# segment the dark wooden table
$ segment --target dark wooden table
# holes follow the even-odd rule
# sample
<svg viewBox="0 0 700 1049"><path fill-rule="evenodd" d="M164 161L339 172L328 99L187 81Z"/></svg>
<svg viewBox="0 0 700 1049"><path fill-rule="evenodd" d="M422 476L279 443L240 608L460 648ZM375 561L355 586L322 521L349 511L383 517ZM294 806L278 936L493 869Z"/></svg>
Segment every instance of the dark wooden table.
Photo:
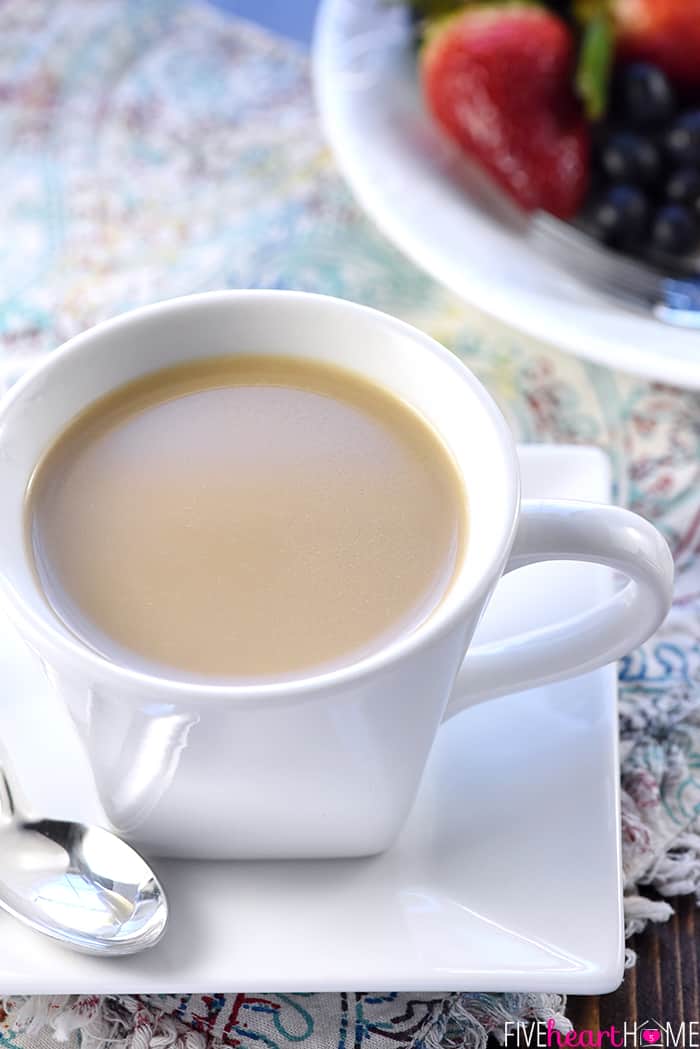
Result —
<svg viewBox="0 0 700 1049"><path fill-rule="evenodd" d="M653 1020L674 1025L700 1019L700 947L696 939L700 932L700 914L694 897L683 897L670 901L676 913L668 923L648 926L644 932L631 940L629 945L639 953L636 967L627 972L622 987L615 993L598 997L570 997L568 1012L576 1028L594 1029L608 1028L612 1023L619 1027L625 1022Z"/></svg>

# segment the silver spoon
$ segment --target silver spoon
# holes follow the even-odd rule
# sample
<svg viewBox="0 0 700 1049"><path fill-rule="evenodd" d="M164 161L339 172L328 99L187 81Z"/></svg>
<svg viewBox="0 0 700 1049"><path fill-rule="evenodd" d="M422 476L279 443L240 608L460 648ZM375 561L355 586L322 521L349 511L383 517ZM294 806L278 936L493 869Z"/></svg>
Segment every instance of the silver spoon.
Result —
<svg viewBox="0 0 700 1049"><path fill-rule="evenodd" d="M155 945L163 935L168 915L168 906L162 887L146 862L133 848L105 829L77 823L45 819L31 820L20 814L10 783L7 757L0 753L0 907L31 928L80 952L105 956L131 954Z"/></svg>

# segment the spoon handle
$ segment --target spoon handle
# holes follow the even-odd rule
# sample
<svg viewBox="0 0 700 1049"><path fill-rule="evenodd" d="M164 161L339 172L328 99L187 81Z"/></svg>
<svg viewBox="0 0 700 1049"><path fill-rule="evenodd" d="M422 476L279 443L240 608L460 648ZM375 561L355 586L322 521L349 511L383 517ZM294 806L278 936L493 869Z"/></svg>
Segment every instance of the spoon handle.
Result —
<svg viewBox="0 0 700 1049"><path fill-rule="evenodd" d="M21 813L22 817L26 815L24 800L20 792L7 749L0 740L0 820L4 821L18 818Z"/></svg>
<svg viewBox="0 0 700 1049"><path fill-rule="evenodd" d="M13 793L5 769L0 766L0 817L10 818L14 818L16 812L16 808Z"/></svg>

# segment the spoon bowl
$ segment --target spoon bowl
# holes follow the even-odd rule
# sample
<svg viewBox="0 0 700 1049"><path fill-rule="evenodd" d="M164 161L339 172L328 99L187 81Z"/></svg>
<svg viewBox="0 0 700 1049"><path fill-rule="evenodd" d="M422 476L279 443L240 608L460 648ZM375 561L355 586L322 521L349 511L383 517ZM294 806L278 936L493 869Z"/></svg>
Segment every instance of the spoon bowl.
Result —
<svg viewBox="0 0 700 1049"><path fill-rule="evenodd" d="M114 956L134 953L157 944L164 932L168 915L167 901L160 883L146 862L134 849L108 830L75 822L46 819L31 820L23 818L17 813L5 770L0 770L0 907L33 929L83 953Z"/></svg>

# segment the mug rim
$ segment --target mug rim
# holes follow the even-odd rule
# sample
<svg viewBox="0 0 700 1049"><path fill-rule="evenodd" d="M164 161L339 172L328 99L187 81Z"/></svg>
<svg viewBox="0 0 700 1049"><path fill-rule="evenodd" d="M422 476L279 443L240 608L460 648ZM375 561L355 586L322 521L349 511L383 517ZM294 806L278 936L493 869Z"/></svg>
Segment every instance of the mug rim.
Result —
<svg viewBox="0 0 700 1049"><path fill-rule="evenodd" d="M224 289L166 299L130 310L95 325L69 339L28 370L0 400L0 434L7 411L25 396L40 376L62 367L63 361L103 335L139 325L142 320L224 300L260 300L261 308L266 299L318 301L341 312L365 314L421 346L423 350L441 358L479 399L498 438L505 472L510 476L508 514L504 515L501 537L493 556L482 565L478 582L467 589L450 606L442 600L423 623L361 659L330 669L290 679L244 683L178 678L145 671L110 660L73 635L54 626L49 616L42 618L0 571L0 598L9 617L34 649L42 655L47 648L69 662L81 661L103 679L105 675L126 686L125 702L132 688L153 692L167 692L171 699L180 696L205 701L250 701L294 698L355 684L388 668L417 649L448 632L473 604L485 599L503 569L515 534L520 508L520 473L513 436L499 408L481 383L457 355L417 327L383 311L353 301L316 293L277 289ZM426 416L440 437L439 423ZM462 568L451 585L459 585ZM21 554L26 561L30 558L25 547Z"/></svg>

